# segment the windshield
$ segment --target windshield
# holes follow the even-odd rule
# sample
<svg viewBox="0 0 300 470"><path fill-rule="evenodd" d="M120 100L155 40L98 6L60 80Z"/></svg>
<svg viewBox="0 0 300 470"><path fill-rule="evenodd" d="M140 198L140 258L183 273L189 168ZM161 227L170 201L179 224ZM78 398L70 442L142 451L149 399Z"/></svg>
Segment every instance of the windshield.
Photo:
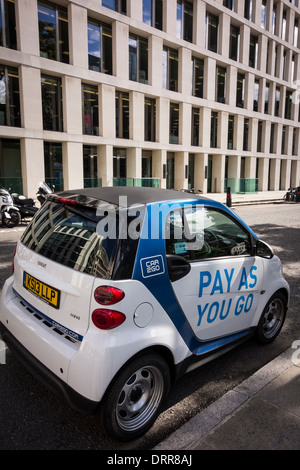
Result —
<svg viewBox="0 0 300 470"><path fill-rule="evenodd" d="M74 208L68 205L49 201L44 204L22 236L21 242L30 249L49 259L80 272L107 279L131 278L138 240L129 239L120 241L115 233L119 233L120 219L112 215L98 216L95 211L88 208L80 207ZM105 234L99 228L99 224L104 221L109 228L109 233Z"/></svg>

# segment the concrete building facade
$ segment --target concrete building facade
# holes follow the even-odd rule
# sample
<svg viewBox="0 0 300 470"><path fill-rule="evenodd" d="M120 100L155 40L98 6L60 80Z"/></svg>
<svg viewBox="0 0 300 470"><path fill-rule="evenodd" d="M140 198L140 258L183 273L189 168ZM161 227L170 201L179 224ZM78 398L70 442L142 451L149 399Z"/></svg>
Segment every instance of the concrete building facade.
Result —
<svg viewBox="0 0 300 470"><path fill-rule="evenodd" d="M300 185L300 111L298 99L300 95L300 0L52 0L0 0L1 15L0 80L0 183L33 197L41 180L55 184L57 189L73 189L85 186L148 185L180 189L195 188L207 192L225 192L227 184L242 192L241 183L250 184L250 190L277 190Z"/></svg>

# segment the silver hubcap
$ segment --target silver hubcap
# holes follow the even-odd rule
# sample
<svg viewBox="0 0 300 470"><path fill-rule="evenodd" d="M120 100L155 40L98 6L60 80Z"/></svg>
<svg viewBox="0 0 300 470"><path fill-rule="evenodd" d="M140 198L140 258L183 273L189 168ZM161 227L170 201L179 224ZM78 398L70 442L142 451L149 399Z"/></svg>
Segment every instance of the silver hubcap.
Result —
<svg viewBox="0 0 300 470"><path fill-rule="evenodd" d="M266 311L264 316L263 331L265 337L270 338L274 336L280 328L284 317L284 305L280 299L274 299L269 305Z"/></svg>
<svg viewBox="0 0 300 470"><path fill-rule="evenodd" d="M129 431L133 431L137 430L147 423L151 419L160 403L163 394L164 386L163 377L159 369L153 366L148 366L139 369L133 374L131 376L124 385L118 399L116 414L118 425L124 430Z"/></svg>

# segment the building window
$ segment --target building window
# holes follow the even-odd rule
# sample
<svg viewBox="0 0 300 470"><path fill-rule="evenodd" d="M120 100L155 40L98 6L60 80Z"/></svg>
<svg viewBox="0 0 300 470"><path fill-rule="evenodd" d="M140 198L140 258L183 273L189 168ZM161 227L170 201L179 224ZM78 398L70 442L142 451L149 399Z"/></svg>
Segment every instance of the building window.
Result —
<svg viewBox="0 0 300 470"><path fill-rule="evenodd" d="M240 37L240 28L235 26L231 25L230 30L230 48L229 55L230 59L237 61L238 61L239 57Z"/></svg>
<svg viewBox="0 0 300 470"><path fill-rule="evenodd" d="M20 103L19 82L18 70L14 68L10 68L2 66L0 66L0 125L16 127L21 127Z"/></svg>
<svg viewBox="0 0 300 470"><path fill-rule="evenodd" d="M233 149L234 145L234 119L235 121L234 115L229 115L228 120L228 149Z"/></svg>
<svg viewBox="0 0 300 470"><path fill-rule="evenodd" d="M234 0L223 0L223 6L227 7L228 8L233 11L234 9Z"/></svg>
<svg viewBox="0 0 300 470"><path fill-rule="evenodd" d="M247 20L251 21L252 19L252 0L245 0L244 12L244 16Z"/></svg>
<svg viewBox="0 0 300 470"><path fill-rule="evenodd" d="M112 75L112 29L110 25L105 25L98 22L92 20L88 20L88 55L89 69L95 71L101 72L103 73Z"/></svg>
<svg viewBox="0 0 300 470"><path fill-rule="evenodd" d="M276 87L275 96L275 116L278 117L279 117L280 103L280 97L281 93L280 92L280 88L278 87Z"/></svg>
<svg viewBox="0 0 300 470"><path fill-rule="evenodd" d="M11 188L11 192L16 192L19 194L23 194L22 181L21 153L20 139L10 139L0 138L0 185L5 188Z"/></svg>
<svg viewBox="0 0 300 470"><path fill-rule="evenodd" d="M170 130L169 143L174 144L178 144L179 142L179 107L178 103L172 103L171 101L170 106Z"/></svg>
<svg viewBox="0 0 300 470"><path fill-rule="evenodd" d="M41 76L42 101L43 123L43 129L46 130L57 131L62 132L63 130L62 93L62 88L61 79L52 77L45 76Z"/></svg>
<svg viewBox="0 0 300 470"><path fill-rule="evenodd" d="M163 16L163 7L162 0L143 0L143 22L148 25L156 28L157 29L162 30L162 26L163 22L162 20Z"/></svg>
<svg viewBox="0 0 300 470"><path fill-rule="evenodd" d="M259 92L260 84L259 80L255 80L254 87L254 93L253 106L253 110L257 112L258 111L259 97Z"/></svg>
<svg viewBox="0 0 300 470"><path fill-rule="evenodd" d="M192 96L203 98L204 82L204 60L193 57L191 62L192 68Z"/></svg>
<svg viewBox="0 0 300 470"><path fill-rule="evenodd" d="M154 142L156 141L156 100L151 98L145 97L145 137L145 141L149 141Z"/></svg>
<svg viewBox="0 0 300 470"><path fill-rule="evenodd" d="M207 49L213 52L217 52L218 50L218 17L212 14L208 13L206 17L206 45Z"/></svg>
<svg viewBox="0 0 300 470"><path fill-rule="evenodd" d="M249 66L257 69L258 48L258 38L255 36L251 35L250 37L249 56Z"/></svg>
<svg viewBox="0 0 300 470"><path fill-rule="evenodd" d="M237 83L236 102L236 106L242 108L244 107L244 101L245 81L245 75L240 73L238 73L237 78Z"/></svg>
<svg viewBox="0 0 300 470"><path fill-rule="evenodd" d="M257 152L262 152L262 146L263 128L263 121L259 121L258 124L257 144Z"/></svg>
<svg viewBox="0 0 300 470"><path fill-rule="evenodd" d="M50 186L54 185L56 191L60 191L64 189L63 180L63 174L62 151L62 144L59 142L44 142L44 157L45 179L46 183L50 185Z"/></svg>
<svg viewBox="0 0 300 470"><path fill-rule="evenodd" d="M164 47L163 52L163 88L173 91L178 91L178 51Z"/></svg>
<svg viewBox="0 0 300 470"><path fill-rule="evenodd" d="M286 126L283 126L282 129L282 135L281 150L281 154L286 154Z"/></svg>
<svg viewBox="0 0 300 470"><path fill-rule="evenodd" d="M119 138L129 139L129 93L126 92L116 91L116 137Z"/></svg>
<svg viewBox="0 0 300 470"><path fill-rule="evenodd" d="M275 134L275 124L273 123L271 124L270 139L270 153L274 154L274 150Z"/></svg>
<svg viewBox="0 0 300 470"><path fill-rule="evenodd" d="M67 11L65 8L56 6L46 2L38 2L38 9L39 32L40 54L43 57L62 62L69 63L69 50L68 27L68 20Z"/></svg>
<svg viewBox="0 0 300 470"><path fill-rule="evenodd" d="M129 36L129 79L135 81L142 83L148 83L148 40L144 38L131 34Z"/></svg>
<svg viewBox="0 0 300 470"><path fill-rule="evenodd" d="M17 49L16 27L15 8L15 0L1 0L0 3L0 44L1 46L13 49Z"/></svg>
<svg viewBox="0 0 300 470"><path fill-rule="evenodd" d="M126 149L117 148L113 148L113 177L119 179L126 179L127 173L127 160ZM122 184L124 182L118 182L121 183L120 185L125 185L127 184Z"/></svg>
<svg viewBox="0 0 300 470"><path fill-rule="evenodd" d="M244 125L243 142L243 149L244 151L248 151L249 135L249 120L250 119L246 118L244 120Z"/></svg>
<svg viewBox="0 0 300 470"><path fill-rule="evenodd" d="M268 82L265 87L265 106L264 110L265 114L269 114L269 99L270 85Z"/></svg>
<svg viewBox="0 0 300 470"><path fill-rule="evenodd" d="M218 146L218 112L212 111L211 114L211 131L210 146L213 148L217 148Z"/></svg>
<svg viewBox="0 0 300 470"><path fill-rule="evenodd" d="M190 1L184 0L177 0L177 13L176 34L177 38L183 39L189 42L193 42L193 5Z"/></svg>
<svg viewBox="0 0 300 470"><path fill-rule="evenodd" d="M282 40L286 40L286 28L287 24L286 15L286 11L283 11L282 22L282 31L281 38Z"/></svg>
<svg viewBox="0 0 300 470"><path fill-rule="evenodd" d="M127 11L126 0L102 0L102 6L110 9L123 14L126 15L127 13Z"/></svg>
<svg viewBox="0 0 300 470"><path fill-rule="evenodd" d="M294 28L293 43L294 47L297 47L298 45L298 39L299 31L298 22L298 18L295 19Z"/></svg>
<svg viewBox="0 0 300 470"><path fill-rule="evenodd" d="M83 145L83 163L84 185L85 188L90 187L98 187L101 182L97 176L97 148L93 146Z"/></svg>
<svg viewBox="0 0 300 470"><path fill-rule="evenodd" d="M84 84L82 86L83 117L83 134L94 135L99 135L99 114L98 91L98 87Z"/></svg>
<svg viewBox="0 0 300 470"><path fill-rule="evenodd" d="M266 0L262 0L261 13L261 26L264 30L266 28L266 24L267 10L267 2Z"/></svg>
<svg viewBox="0 0 300 470"><path fill-rule="evenodd" d="M293 94L292 91L288 90L286 90L285 110L285 119L292 119L292 98Z"/></svg>
<svg viewBox="0 0 300 470"><path fill-rule="evenodd" d="M192 129L191 142L193 146L199 146L199 134L200 114L200 109L198 108L194 108L193 106L192 111Z"/></svg>
<svg viewBox="0 0 300 470"><path fill-rule="evenodd" d="M217 67L217 71L216 90L216 101L221 103L225 103L226 99L226 68L218 66Z"/></svg>

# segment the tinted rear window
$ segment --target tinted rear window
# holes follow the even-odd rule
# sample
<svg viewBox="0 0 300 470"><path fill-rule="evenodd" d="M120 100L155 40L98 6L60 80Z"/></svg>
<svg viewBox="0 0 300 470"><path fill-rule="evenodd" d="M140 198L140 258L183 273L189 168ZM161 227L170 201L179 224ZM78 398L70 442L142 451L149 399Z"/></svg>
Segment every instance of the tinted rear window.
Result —
<svg viewBox="0 0 300 470"><path fill-rule="evenodd" d="M131 278L133 266L138 241L126 240L126 247L119 241L118 237L103 237L97 229L97 225L102 218L96 215L96 211L86 208L74 208L68 205L49 201L45 203L29 225L21 238L21 242L30 249L51 260L80 272L107 279ZM119 219L115 217L111 224L119 225ZM118 226L114 232L118 232ZM123 265L125 262L125 270Z"/></svg>

